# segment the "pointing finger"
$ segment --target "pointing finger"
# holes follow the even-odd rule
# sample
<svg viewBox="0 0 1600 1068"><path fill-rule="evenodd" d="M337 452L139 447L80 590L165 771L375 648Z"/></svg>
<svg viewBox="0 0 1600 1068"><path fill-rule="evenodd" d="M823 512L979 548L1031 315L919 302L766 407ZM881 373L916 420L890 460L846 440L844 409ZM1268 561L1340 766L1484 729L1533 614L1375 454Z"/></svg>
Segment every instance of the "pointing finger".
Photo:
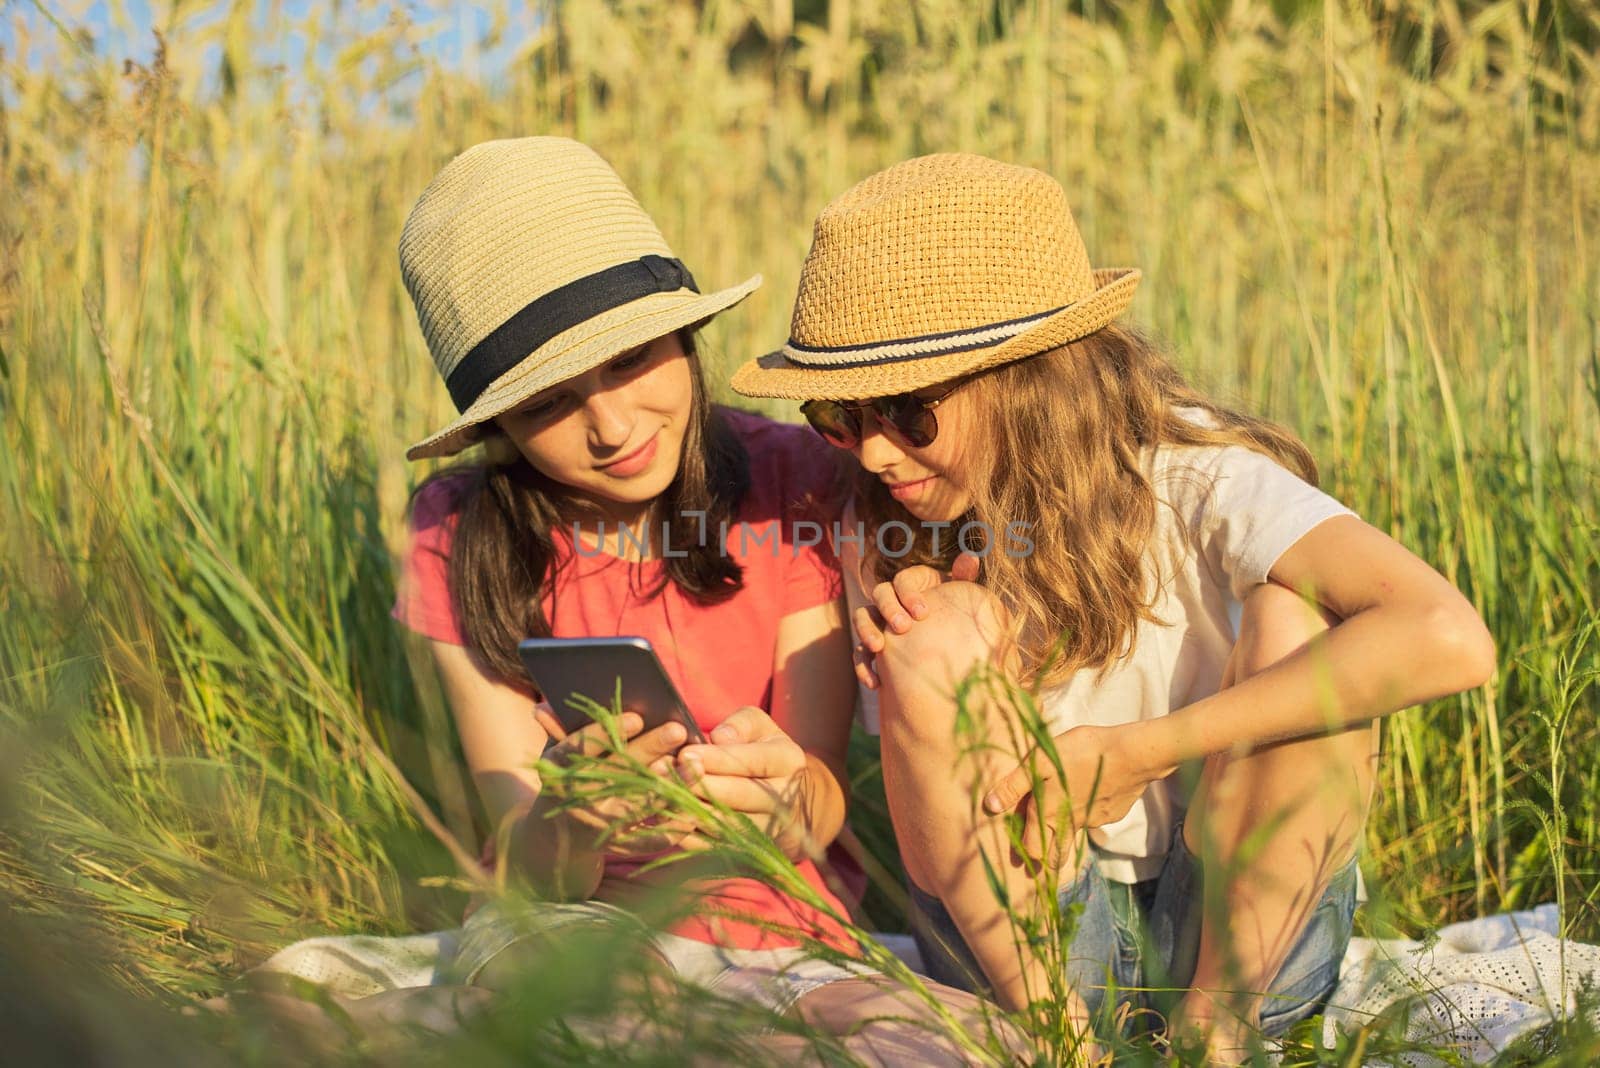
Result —
<svg viewBox="0 0 1600 1068"><path fill-rule="evenodd" d="M1027 766L1022 765L1009 772L984 798L984 809L993 816L1013 809L1033 791L1032 777Z"/></svg>

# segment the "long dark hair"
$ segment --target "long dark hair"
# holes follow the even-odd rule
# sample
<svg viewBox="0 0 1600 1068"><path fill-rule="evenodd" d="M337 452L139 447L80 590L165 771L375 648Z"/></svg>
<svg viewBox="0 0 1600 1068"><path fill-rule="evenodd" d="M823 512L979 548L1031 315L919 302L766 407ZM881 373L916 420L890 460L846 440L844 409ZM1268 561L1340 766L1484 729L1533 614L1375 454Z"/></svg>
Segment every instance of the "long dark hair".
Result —
<svg viewBox="0 0 1600 1068"><path fill-rule="evenodd" d="M559 565L553 534L571 515L570 491L536 471L492 423L485 423L480 433L488 446L485 460L442 468L413 491L412 502L428 485L449 479L456 522L448 566L452 604L466 644L487 673L509 683L526 687L527 677L515 650L520 639L552 634L541 600L546 584L555 584ZM711 403L690 331L679 334L691 371L692 401L677 477L654 503L649 523L657 531L666 522L669 543L684 550L666 555L658 578L640 594L654 598L670 582L700 604L723 602L743 587L742 567L724 552L714 533L731 521L750 484L748 456L739 439Z"/></svg>

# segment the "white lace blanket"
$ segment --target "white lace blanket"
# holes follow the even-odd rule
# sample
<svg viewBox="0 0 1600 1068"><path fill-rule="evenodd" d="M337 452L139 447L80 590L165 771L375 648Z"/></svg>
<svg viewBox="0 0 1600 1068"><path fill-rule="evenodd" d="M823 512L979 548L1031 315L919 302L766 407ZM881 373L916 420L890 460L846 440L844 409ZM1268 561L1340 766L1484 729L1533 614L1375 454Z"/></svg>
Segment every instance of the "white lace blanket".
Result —
<svg viewBox="0 0 1600 1068"><path fill-rule="evenodd" d="M1340 984L1326 1012L1324 1041L1332 1045L1336 1029L1355 1030L1386 1012L1404 1013L1406 1037L1420 1044L1450 1048L1470 1063L1485 1063L1522 1035L1582 1009L1600 1029L1600 947L1560 939L1555 905L1543 905L1533 910L1497 915L1444 927L1430 941L1353 939L1343 961ZM450 930L406 937L345 936L311 938L283 949L260 966L259 970L298 976L346 997L362 997L394 989L434 985L440 963L453 953L458 932ZM914 944L906 935L880 935L880 940L915 969L921 965ZM1442 1059L1414 1053L1395 1058L1420 1068L1448 1063Z"/></svg>
<svg viewBox="0 0 1600 1068"><path fill-rule="evenodd" d="M1420 1044L1448 1047L1470 1063L1485 1063L1521 1036L1581 1010L1600 1028L1600 947L1561 939L1556 905L1546 904L1531 910L1495 915L1442 927L1429 941L1353 939L1343 960L1340 983L1326 1012L1324 1042L1331 1045L1336 1029L1355 1030L1387 1011L1405 1015L1405 1037ZM1447 1064L1444 1059L1418 1054L1394 1058L1421 1068Z"/></svg>

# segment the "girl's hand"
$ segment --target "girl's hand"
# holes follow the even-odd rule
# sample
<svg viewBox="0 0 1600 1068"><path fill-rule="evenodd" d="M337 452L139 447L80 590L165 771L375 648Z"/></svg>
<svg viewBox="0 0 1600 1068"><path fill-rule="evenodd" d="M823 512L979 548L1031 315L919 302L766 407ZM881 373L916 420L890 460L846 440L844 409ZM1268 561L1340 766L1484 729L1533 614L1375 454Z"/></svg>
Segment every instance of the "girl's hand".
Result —
<svg viewBox="0 0 1600 1068"><path fill-rule="evenodd" d="M1046 756L1035 753L993 787L983 800L985 810L994 816L1016 809L1027 799L1023 849L1036 863L1048 860L1058 868L1067 858L1064 849L1076 840L1077 832L1111 823L1126 816L1150 782L1163 778L1177 769L1155 763L1149 747L1137 744L1137 723L1117 726L1080 725L1054 737L1064 780Z"/></svg>
<svg viewBox="0 0 1600 1068"><path fill-rule="evenodd" d="M916 565L898 571L891 581L881 582L869 593L873 604L856 607L852 617L857 639L853 655L857 679L868 689L877 689L879 682L875 667L875 658L885 647L885 633L904 634L910 631L915 621L925 618L929 609L922 594L948 581L976 581L981 567L980 559L972 553L962 553L955 561L948 576L927 565Z"/></svg>
<svg viewBox="0 0 1600 1068"><path fill-rule="evenodd" d="M747 815L759 828L773 838L791 859L810 855L809 831L801 815L805 810L802 794L806 788L807 754L762 709L743 706L709 733L711 744L684 745L677 758L678 774L696 794Z"/></svg>
<svg viewBox="0 0 1600 1068"><path fill-rule="evenodd" d="M692 820L661 818L659 801L646 797L597 796L590 800L563 808L557 818L565 818L577 833L587 836L605 855L623 857L650 857L675 848L693 848L705 844ZM624 758L612 749L611 740L603 725L594 722L571 734L565 734L545 705L535 711L540 723L555 741L544 756L555 764L567 765L580 756L601 761L625 770L634 761L661 776L673 769L673 755L688 738L684 725L673 721L643 732L643 719L634 712L623 713L617 724L626 743ZM575 784L573 790L600 792L602 784Z"/></svg>

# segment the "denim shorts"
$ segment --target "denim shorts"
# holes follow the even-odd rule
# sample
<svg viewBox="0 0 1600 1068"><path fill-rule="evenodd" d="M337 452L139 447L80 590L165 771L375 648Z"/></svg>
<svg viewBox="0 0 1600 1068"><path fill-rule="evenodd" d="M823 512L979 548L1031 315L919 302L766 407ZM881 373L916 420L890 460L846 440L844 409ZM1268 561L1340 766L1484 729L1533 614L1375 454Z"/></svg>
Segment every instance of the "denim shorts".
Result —
<svg viewBox="0 0 1600 1068"><path fill-rule="evenodd" d="M641 951L654 951L681 980L739 1004L763 1008L779 1016L789 1012L802 997L829 983L879 974L867 967L832 957L826 959L803 947L753 950L720 947L646 927L637 917L610 904L593 901L570 903L500 901L491 902L473 912L463 925L455 951L440 969L440 983L468 985L474 983L490 961L514 946L536 967L540 947L563 934L600 933L637 942Z"/></svg>
<svg viewBox="0 0 1600 1068"><path fill-rule="evenodd" d="M1118 1009L1126 1009L1132 1030L1155 1030L1193 980L1202 916L1200 865L1183 840L1180 821L1158 876L1133 885L1106 880L1092 860L1078 878L1058 894L1062 910L1082 904L1064 954L1069 983L1081 995L1092 1018L1104 1026ZM1357 864L1354 858L1333 876L1260 1006L1260 1026L1271 1037L1320 1011L1337 985L1342 958L1351 936L1357 899ZM911 884L913 930L929 977L951 986L982 992L981 969L940 900Z"/></svg>

